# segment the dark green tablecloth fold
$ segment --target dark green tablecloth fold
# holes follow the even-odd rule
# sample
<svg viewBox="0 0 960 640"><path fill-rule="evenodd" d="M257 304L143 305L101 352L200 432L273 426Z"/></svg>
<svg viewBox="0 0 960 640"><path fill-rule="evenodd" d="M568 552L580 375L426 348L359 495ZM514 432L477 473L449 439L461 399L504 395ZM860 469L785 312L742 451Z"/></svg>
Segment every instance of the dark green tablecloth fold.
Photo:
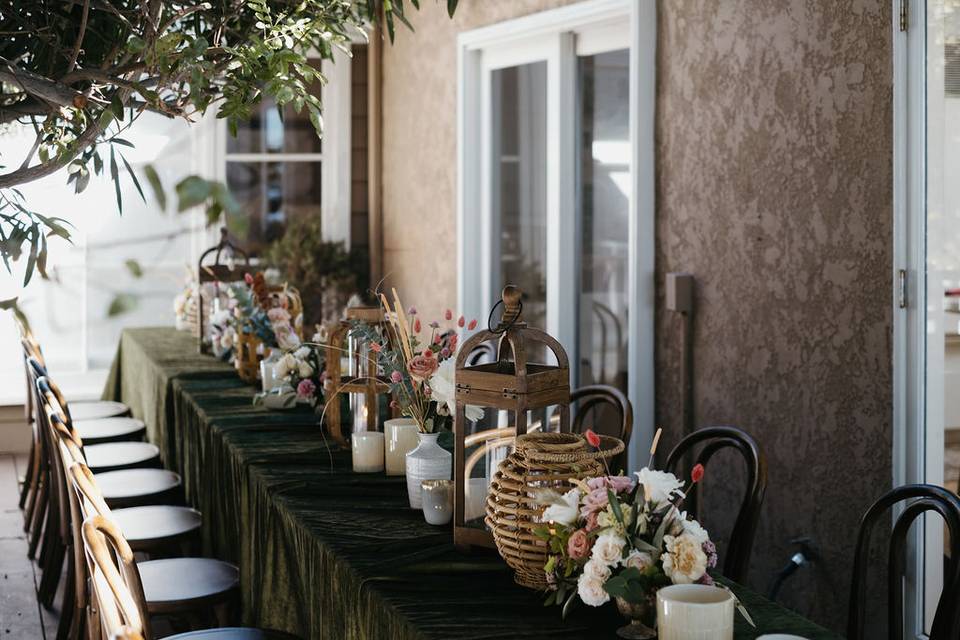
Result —
<svg viewBox="0 0 960 640"><path fill-rule="evenodd" d="M206 553L239 564L245 623L286 630L308 638L416 639L611 638L620 622L612 608L579 608L563 623L557 608L543 608L541 595L515 585L507 566L493 553L460 554L453 549L450 529L427 526L421 514L408 508L403 478L351 473L349 452L338 451L322 432L312 411L270 412L252 405L253 389L240 381L228 365L197 353L194 339L171 329L132 329L125 331L103 397L124 401L147 423L149 438L160 446L166 464L182 474L188 501L204 513L203 539ZM756 632L738 618L736 639L751 640L759 633L787 632L818 640L838 637L748 590L732 585L760 627Z"/></svg>

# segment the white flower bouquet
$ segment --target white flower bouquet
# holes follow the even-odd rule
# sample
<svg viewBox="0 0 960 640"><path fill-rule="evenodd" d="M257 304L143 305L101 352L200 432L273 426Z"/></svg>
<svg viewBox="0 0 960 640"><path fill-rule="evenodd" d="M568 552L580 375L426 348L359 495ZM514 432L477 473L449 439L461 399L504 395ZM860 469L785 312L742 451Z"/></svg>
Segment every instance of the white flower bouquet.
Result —
<svg viewBox="0 0 960 640"><path fill-rule="evenodd" d="M544 568L550 588L546 604L564 605L564 616L577 598L589 606L597 607L615 599L655 612L656 590L671 584L714 584L707 570L717 565L716 548L705 529L680 509L686 492L703 477L703 465L696 465L688 486L671 473L644 468L632 477L611 475L574 482L575 486L566 493L544 492L539 499L546 507L541 517L543 525L535 531L549 546L550 554ZM594 434L587 432L587 436L593 445Z"/></svg>

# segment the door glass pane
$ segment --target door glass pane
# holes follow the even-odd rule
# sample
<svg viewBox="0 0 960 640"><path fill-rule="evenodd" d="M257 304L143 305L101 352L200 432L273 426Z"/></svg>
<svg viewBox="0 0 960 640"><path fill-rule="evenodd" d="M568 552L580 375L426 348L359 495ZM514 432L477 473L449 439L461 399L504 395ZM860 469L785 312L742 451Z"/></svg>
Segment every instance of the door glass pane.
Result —
<svg viewBox="0 0 960 640"><path fill-rule="evenodd" d="M282 236L288 221L297 216L313 216L320 219L321 162L239 162L229 161L227 165L227 186L240 204L242 214L228 217L228 225L233 233L242 240L245 248L253 255L259 255L266 245Z"/></svg>
<svg viewBox="0 0 960 640"><path fill-rule="evenodd" d="M926 481L957 491L960 480L960 181L956 180L960 173L960 0L929 0L926 4L926 205L927 295L926 314ZM948 534L939 518L930 516L924 533L927 557L924 577L926 622L930 622L939 597L945 550L949 548Z"/></svg>
<svg viewBox="0 0 960 640"><path fill-rule="evenodd" d="M579 358L578 385L599 384L613 385L627 392L628 279L630 164L629 115L629 52L625 49L578 58L579 134L579 181L580 233L578 326Z"/></svg>
<svg viewBox="0 0 960 640"><path fill-rule="evenodd" d="M532 327L546 328L546 112L547 64L542 61L491 71L492 126L491 147L491 201L494 236L494 294L506 283L519 285L524 292L523 317Z"/></svg>

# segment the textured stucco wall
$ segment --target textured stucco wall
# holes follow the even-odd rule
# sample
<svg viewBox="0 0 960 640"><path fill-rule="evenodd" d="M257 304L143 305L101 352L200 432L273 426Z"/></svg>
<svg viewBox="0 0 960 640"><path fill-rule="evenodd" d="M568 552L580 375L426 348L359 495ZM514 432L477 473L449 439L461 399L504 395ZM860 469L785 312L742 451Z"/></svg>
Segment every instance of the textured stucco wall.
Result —
<svg viewBox="0 0 960 640"><path fill-rule="evenodd" d="M892 261L891 24L887 0L795 0L736 2L725 0L673 0L659 3L657 74L657 272L659 285L667 271L689 271L698 279L695 335L696 424L737 424L755 435L769 455L770 484L756 543L750 585L761 591L790 554L789 537L811 534L823 548L823 568L800 572L781 592L784 602L833 628L842 629L858 516L891 482L891 269ZM566 3L540 0L464 0L454 21L447 20L441 3L427 2L413 20L417 33L402 32L384 55L384 263L392 281L426 312L433 314L456 299L456 32ZM678 326L663 306L660 286L657 313L657 419L674 442L680 412ZM741 494L737 473L711 474L703 520L718 532L728 530L733 518L717 506L734 504Z"/></svg>
<svg viewBox="0 0 960 640"><path fill-rule="evenodd" d="M695 342L696 424L737 424L754 435L769 455L769 488L757 539L750 583L760 589L791 554L788 538L811 534L824 553L822 569L799 573L782 592L786 603L836 627L844 620L853 547L860 513L891 484L892 73L890 3L883 0L737 3L723 0L676 0L660 5L657 69L657 282L669 271L689 271L698 278ZM678 428L678 324L668 311L657 312L657 418L668 432ZM739 483L725 490L707 487L707 522L722 522L717 506L739 494Z"/></svg>

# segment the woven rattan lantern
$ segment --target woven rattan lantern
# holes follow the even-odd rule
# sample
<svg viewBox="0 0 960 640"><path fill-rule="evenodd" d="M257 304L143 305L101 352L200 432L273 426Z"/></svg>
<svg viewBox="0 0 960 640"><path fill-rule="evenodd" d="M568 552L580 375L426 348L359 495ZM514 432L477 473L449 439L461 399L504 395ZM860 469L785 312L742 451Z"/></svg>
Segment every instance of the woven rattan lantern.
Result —
<svg viewBox="0 0 960 640"><path fill-rule="evenodd" d="M206 353L210 351L209 339L207 333L207 328L209 321L209 309L205 309L204 298L206 294L204 284L211 283L213 288L213 298L210 302L214 305L215 310L220 291L219 283L242 281L250 268L248 254L242 249L230 241L227 229L224 227L220 229L221 237L218 244L206 250L200 257L198 264L197 314L198 330L198 344L200 353ZM235 260L242 257L242 264L237 265ZM213 263L205 264L212 255Z"/></svg>
<svg viewBox="0 0 960 640"><path fill-rule="evenodd" d="M553 406L559 431L569 431L569 367L567 354L558 341L543 331L528 327L522 318L522 292L517 286L507 285L502 291L502 301L495 306L488 321L488 328L473 335L462 345L456 360L456 393L454 474L455 488L454 541L459 548L474 546L494 547L494 540L483 518L487 482L472 479L473 462L481 455L511 444L515 437L528 431L528 412L549 411ZM465 414L467 405L493 409L485 414L504 418L485 431L472 433ZM495 344L493 362L469 365L471 355L491 343ZM553 352L556 364L528 362L530 354L543 351L542 346ZM486 462L486 480L491 480L497 462L488 455ZM502 319L493 327L493 316L502 303ZM538 426L544 429L547 421L544 417Z"/></svg>
<svg viewBox="0 0 960 640"><path fill-rule="evenodd" d="M326 361L327 379L325 383L326 397L326 419L328 431L333 439L342 446L349 447L349 437L342 433L341 400L344 393L348 395L353 431L377 431L380 423L379 414L379 397L389 393L389 382L378 374L377 355L370 349L369 345L351 332L352 322L359 321L383 327L384 341L389 334L381 307L347 307L344 320L340 321L330 334L326 349Z"/></svg>
<svg viewBox="0 0 960 640"><path fill-rule="evenodd" d="M538 490L551 489L562 495L572 487L572 480L606 475L606 461L622 452L625 446L619 439L602 436L600 446L596 449L589 447L584 436L568 433L529 433L517 437L516 450L503 461L495 474L486 499L486 515L485 522L491 531L500 555L513 570L517 584L536 589L547 589L547 584L544 566L548 558L548 549L545 541L533 532L544 524L540 517L544 509L535 496Z"/></svg>

